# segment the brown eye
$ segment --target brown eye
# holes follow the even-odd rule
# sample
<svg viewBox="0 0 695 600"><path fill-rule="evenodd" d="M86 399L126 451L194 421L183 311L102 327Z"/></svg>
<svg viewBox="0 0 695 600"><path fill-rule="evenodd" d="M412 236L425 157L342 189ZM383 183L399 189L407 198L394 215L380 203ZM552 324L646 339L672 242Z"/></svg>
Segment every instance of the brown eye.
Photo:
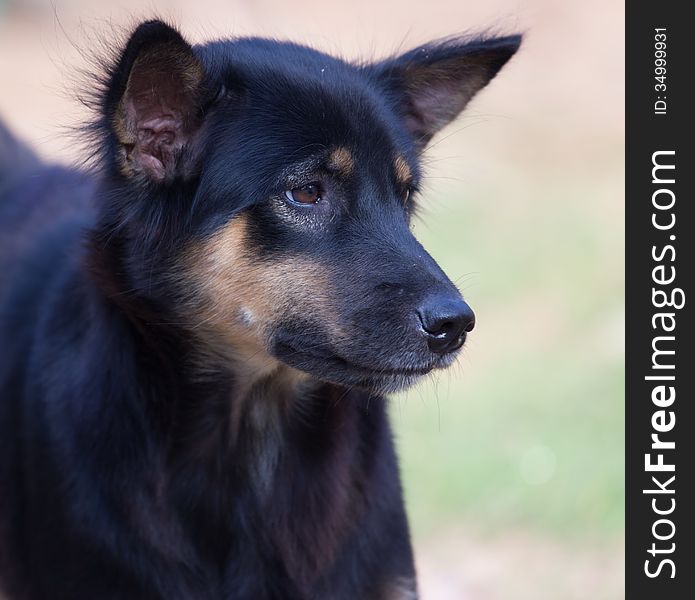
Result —
<svg viewBox="0 0 695 600"><path fill-rule="evenodd" d="M319 186L316 184L309 184L301 187L286 191L285 195L290 201L302 204L317 204L321 199Z"/></svg>

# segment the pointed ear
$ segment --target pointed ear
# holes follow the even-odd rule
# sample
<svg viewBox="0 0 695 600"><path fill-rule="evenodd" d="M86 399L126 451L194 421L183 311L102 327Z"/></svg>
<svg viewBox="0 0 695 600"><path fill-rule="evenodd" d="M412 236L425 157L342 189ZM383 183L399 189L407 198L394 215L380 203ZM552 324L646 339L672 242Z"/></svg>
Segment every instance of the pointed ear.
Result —
<svg viewBox="0 0 695 600"><path fill-rule="evenodd" d="M475 94L485 86L520 47L521 35L503 37L471 40L450 39L421 46L403 55L383 62L373 67L379 80L395 98L397 109L422 150L434 134L458 116Z"/></svg>
<svg viewBox="0 0 695 600"><path fill-rule="evenodd" d="M179 176L185 176L190 168L190 144L202 121L202 110L205 94L203 68L191 47L175 29L160 21L149 21L142 24L134 31L111 74L107 87L104 108L115 145L119 169L127 176L139 176L153 182L169 181Z"/></svg>

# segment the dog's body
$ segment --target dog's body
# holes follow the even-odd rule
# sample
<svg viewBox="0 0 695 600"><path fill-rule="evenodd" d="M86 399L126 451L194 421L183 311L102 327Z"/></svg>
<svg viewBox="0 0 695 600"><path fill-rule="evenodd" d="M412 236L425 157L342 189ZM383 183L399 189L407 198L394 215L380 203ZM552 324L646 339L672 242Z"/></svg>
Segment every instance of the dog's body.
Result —
<svg viewBox="0 0 695 600"><path fill-rule="evenodd" d="M90 129L98 141L99 169L95 174L44 165L0 127L0 589L12 600L65 599L403 600L416 598L415 574L395 455L382 394L410 383L429 370L449 365L473 323L471 310L407 229L421 149L435 131L453 118L518 48L518 37L430 46L380 64L355 67L303 47L261 40L214 43L192 48L169 26L153 21L139 26L103 80L98 119Z"/></svg>

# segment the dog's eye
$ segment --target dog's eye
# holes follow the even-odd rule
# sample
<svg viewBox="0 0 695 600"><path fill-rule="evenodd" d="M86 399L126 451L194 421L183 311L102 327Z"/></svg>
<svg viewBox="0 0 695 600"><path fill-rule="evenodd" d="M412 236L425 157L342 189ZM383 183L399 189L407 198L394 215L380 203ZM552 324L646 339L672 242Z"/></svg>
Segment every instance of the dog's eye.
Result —
<svg viewBox="0 0 695 600"><path fill-rule="evenodd" d="M289 201L301 204L317 204L321 199L319 184L312 183L301 187L286 191L285 195Z"/></svg>

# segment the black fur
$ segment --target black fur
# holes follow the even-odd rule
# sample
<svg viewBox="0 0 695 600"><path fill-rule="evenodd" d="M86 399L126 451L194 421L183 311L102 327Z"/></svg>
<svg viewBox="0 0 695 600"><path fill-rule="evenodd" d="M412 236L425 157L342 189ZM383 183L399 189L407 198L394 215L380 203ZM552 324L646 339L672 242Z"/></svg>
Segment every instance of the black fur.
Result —
<svg viewBox="0 0 695 600"><path fill-rule="evenodd" d="M448 366L456 354L431 352L415 312L428 298L461 303L458 292L410 233L409 221L420 176L419 159L423 145L485 85L518 48L519 37L445 41L378 64L352 65L299 45L259 39L214 42L192 48L173 28L156 21L141 24L96 85L99 116L89 128L97 144L98 171L88 172L44 165L0 127L0 587L10 600L65 599L395 600L415 597L415 570L383 392L406 386L431 369ZM272 277L285 264L310 265L288 280L265 303L279 308L254 326L270 369L252 378L223 328L254 321L253 311L207 289L218 275L202 275L213 243L231 223L244 218L243 253L253 269ZM315 181L322 197L316 204L300 205L285 190L304 190ZM326 164L335 148L347 150L341 174ZM232 282L236 264L215 263ZM220 316L222 305L236 308Z"/></svg>

